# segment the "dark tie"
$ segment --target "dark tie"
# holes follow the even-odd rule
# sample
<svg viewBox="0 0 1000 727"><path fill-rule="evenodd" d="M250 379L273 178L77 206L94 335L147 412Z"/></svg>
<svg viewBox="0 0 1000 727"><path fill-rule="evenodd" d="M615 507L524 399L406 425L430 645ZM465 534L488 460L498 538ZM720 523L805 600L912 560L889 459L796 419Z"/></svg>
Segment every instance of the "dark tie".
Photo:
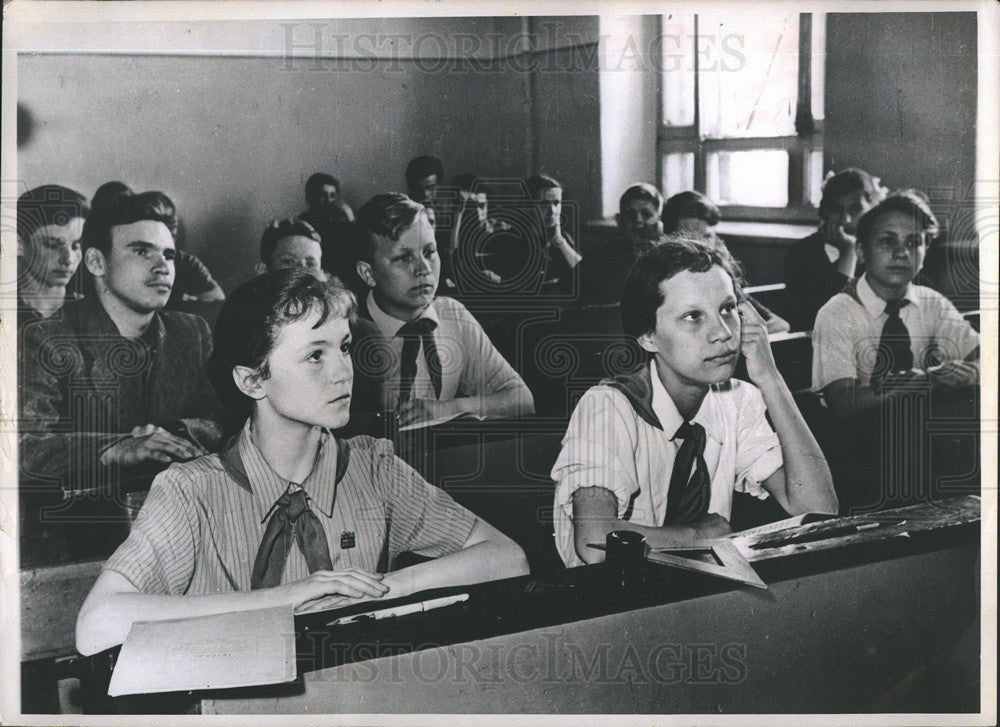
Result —
<svg viewBox="0 0 1000 727"><path fill-rule="evenodd" d="M442 370L433 334L438 324L433 320L428 318L419 318L404 325L397 333L404 339L401 357L399 402L405 401L409 396L415 381L417 369L416 359L418 351L422 346L427 366L433 385L436 398L440 398L442 383Z"/></svg>
<svg viewBox="0 0 1000 727"><path fill-rule="evenodd" d="M305 491L300 489L294 492L286 491L277 501L267 525L254 562L251 581L251 589L268 588L280 585L282 575L294 538L306 561L310 574L319 570L332 570L332 562L327 540L318 517L308 506Z"/></svg>
<svg viewBox="0 0 1000 727"><path fill-rule="evenodd" d="M887 373L909 371L913 368L914 360L909 332L900 316L900 309L910 302L905 299L886 302L885 312L888 317L883 327L879 344L878 359L876 366L877 371Z"/></svg>
<svg viewBox="0 0 1000 727"><path fill-rule="evenodd" d="M706 442L706 434L702 425L685 422L677 431L673 439L684 439L675 458L669 486L667 507L663 525L681 525L691 523L707 513L710 496L710 479L703 455Z"/></svg>

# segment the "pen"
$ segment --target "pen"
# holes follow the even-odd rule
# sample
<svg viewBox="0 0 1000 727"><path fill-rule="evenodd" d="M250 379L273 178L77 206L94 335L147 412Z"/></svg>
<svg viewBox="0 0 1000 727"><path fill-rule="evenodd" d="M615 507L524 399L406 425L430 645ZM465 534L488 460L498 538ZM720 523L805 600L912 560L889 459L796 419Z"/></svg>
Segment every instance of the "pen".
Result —
<svg viewBox="0 0 1000 727"><path fill-rule="evenodd" d="M469 597L468 593L463 593L395 607L370 611L349 616L342 617L328 623L327 626L345 625L367 620L378 620L427 611L452 605L466 601Z"/></svg>

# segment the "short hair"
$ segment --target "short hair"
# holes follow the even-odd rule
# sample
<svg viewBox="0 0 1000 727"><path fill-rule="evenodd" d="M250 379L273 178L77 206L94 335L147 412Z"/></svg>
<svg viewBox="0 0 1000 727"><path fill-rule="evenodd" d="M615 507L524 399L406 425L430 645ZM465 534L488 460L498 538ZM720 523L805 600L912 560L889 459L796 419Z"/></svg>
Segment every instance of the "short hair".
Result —
<svg viewBox="0 0 1000 727"><path fill-rule="evenodd" d="M356 224L361 233L359 251L363 259L370 261L375 251L375 236L387 238L393 241L398 241L402 233L411 227L419 214L426 208L403 194L394 192L375 195L358 210Z"/></svg>
<svg viewBox="0 0 1000 727"><path fill-rule="evenodd" d="M442 162L437 157L429 155L421 155L411 160L408 164L405 171L405 179L409 182L414 182L425 178L431 175L436 175L440 178L444 176L444 171Z"/></svg>
<svg viewBox="0 0 1000 727"><path fill-rule="evenodd" d="M930 233L931 237L936 237L940 230L938 221L930 207L928 199L922 192L914 189L892 191L884 199L864 213L857 223L857 238L860 244L864 246L869 243L877 219L880 215L890 212L900 212L907 215L912 216L922 230Z"/></svg>
<svg viewBox="0 0 1000 727"><path fill-rule="evenodd" d="M273 349L281 326L303 318L315 310L320 311L317 327L333 316L351 320L356 310L356 302L352 293L330 282L320 280L307 271L297 268L290 268L263 273L237 287L226 299L218 315L213 334L213 350L208 363L209 380L222 402L236 419L242 421L253 411L253 400L240 391L233 379L233 369L238 365L256 370L265 378L270 375L266 360Z"/></svg>
<svg viewBox="0 0 1000 727"><path fill-rule="evenodd" d="M619 209L622 213L626 212L629 205L635 201L651 202L657 210L657 214L660 214L663 208L664 200L660 191L653 185L646 183L636 183L629 187L623 194L620 199Z"/></svg>
<svg viewBox="0 0 1000 727"><path fill-rule="evenodd" d="M829 209L838 202L841 197L861 191L869 202L876 201L878 194L878 187L872 176L867 172L859 168L851 167L836 173L826 179L822 187L822 194L819 209L824 211Z"/></svg>
<svg viewBox="0 0 1000 727"><path fill-rule="evenodd" d="M738 264L721 242L708 243L684 238L670 238L641 256L633 266L623 288L620 310L624 332L637 338L656 329L656 312L664 300L659 284L683 271L706 272L718 264L731 278L738 298L742 297L742 275Z"/></svg>
<svg viewBox="0 0 1000 727"><path fill-rule="evenodd" d="M260 258L267 265L271 265L271 259L278 241L288 237L299 236L311 239L318 243L322 243L322 238L312 225L299 218L288 218L279 220L275 217L268 225L263 232L260 243Z"/></svg>
<svg viewBox="0 0 1000 727"><path fill-rule="evenodd" d="M93 246L106 255L110 253L111 235L111 228L146 220L161 222L170 230L172 236L176 237L178 226L175 206L168 196L161 192L153 191L136 194L122 194L110 199L92 212L85 222L81 241L84 252Z"/></svg>
<svg viewBox="0 0 1000 727"><path fill-rule="evenodd" d="M315 193L320 191L322 187L327 185L334 186L339 192L341 188L339 180L328 174L319 172L311 175L307 180L305 186L305 195L307 200Z"/></svg>
<svg viewBox="0 0 1000 727"><path fill-rule="evenodd" d="M689 190L674 195L665 202L661 215L665 233L669 234L677 230L682 219L696 219L703 220L708 226L716 226L720 220L721 216L718 206L708 196L693 190Z"/></svg>
<svg viewBox="0 0 1000 727"><path fill-rule="evenodd" d="M27 242L36 231L48 225L65 225L73 218L87 218L91 210L85 197L74 190L58 185L49 184L37 187L22 194L17 201L17 236Z"/></svg>
<svg viewBox="0 0 1000 727"><path fill-rule="evenodd" d="M528 191L529 198L536 200L545 189L562 189L560 183L553 178L545 175L535 174L525 180L526 187Z"/></svg>
<svg viewBox="0 0 1000 727"><path fill-rule="evenodd" d="M126 184L120 181L110 181L99 186L92 197L91 202L92 209L99 208L115 197L125 194L133 194L133 190Z"/></svg>

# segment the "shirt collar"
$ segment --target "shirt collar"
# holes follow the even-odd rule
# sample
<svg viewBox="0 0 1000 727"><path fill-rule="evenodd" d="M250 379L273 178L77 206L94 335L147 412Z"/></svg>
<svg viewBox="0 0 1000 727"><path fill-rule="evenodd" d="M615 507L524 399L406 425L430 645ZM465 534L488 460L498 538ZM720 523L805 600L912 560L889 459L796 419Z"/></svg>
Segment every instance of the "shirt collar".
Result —
<svg viewBox="0 0 1000 727"><path fill-rule="evenodd" d="M652 390L652 409L661 423L665 433L672 438L685 420L677 409L676 405L661 382L658 375L655 360L650 360L650 375ZM691 419L691 423L697 423L704 427L706 434L721 443L718 433L717 418L715 414L715 401L716 397L714 389L710 388L705 397L696 415Z"/></svg>
<svg viewBox="0 0 1000 727"><path fill-rule="evenodd" d="M375 300L373 291L369 291L366 302L366 306L371 319L375 323L382 335L388 338L394 337L407 322L394 317L385 312L380 308ZM433 301L418 317L432 320L437 324L441 324Z"/></svg>
<svg viewBox="0 0 1000 727"><path fill-rule="evenodd" d="M233 443L220 453L220 461L234 481L253 495L256 510L261 522L266 520L278 498L287 490L290 483L278 476L266 461L260 451L252 441L250 434L250 423L249 419ZM312 470L303 483L297 483L306 493L312 506L331 518L337 487L344 475L349 462L350 448L346 441L334 437L327 429L321 431L319 450Z"/></svg>
<svg viewBox="0 0 1000 727"><path fill-rule="evenodd" d="M872 317L877 317L885 312L886 301L877 295L870 285L867 280L866 274L863 274L859 279L856 287L858 298L862 303L865 308ZM917 300L914 291L914 287L911 282L907 287L903 297L912 304L916 304Z"/></svg>

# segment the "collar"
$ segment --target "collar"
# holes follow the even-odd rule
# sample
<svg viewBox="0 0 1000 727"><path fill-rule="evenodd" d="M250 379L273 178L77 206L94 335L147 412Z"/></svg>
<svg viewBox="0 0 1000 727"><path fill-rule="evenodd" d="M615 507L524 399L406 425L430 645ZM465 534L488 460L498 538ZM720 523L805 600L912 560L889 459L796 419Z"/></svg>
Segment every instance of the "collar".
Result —
<svg viewBox="0 0 1000 727"><path fill-rule="evenodd" d="M407 322L394 317L383 311L378 305L374 298L374 292L370 290L366 299L366 309L369 316L376 325L384 337L391 338L396 336L398 332ZM433 320L436 324L441 325L436 309L435 300L417 317Z"/></svg>
<svg viewBox="0 0 1000 727"><path fill-rule="evenodd" d="M650 361L649 365L629 374L625 374L602 380L600 384L609 386L621 392L629 402L638 416L651 426L673 435L684 421L671 398L660 381L657 373L655 361ZM705 429L707 434L720 443L718 420L715 411L715 391L714 386L706 395L699 410L692 421L701 424Z"/></svg>
<svg viewBox="0 0 1000 727"><path fill-rule="evenodd" d="M220 461L227 472L238 485L252 494L260 521L264 522L273 508L276 501L288 488L289 483L278 476L268 464L250 438L250 421L249 418L243 428L219 454ZM328 517L332 517L337 487L344 476L349 462L350 448L346 440L336 438L325 428L321 433L320 446L312 471L303 483L299 483L313 505ZM249 478L248 469L254 473L254 481ZM335 441L335 449L329 446L329 440ZM335 451L335 464L332 458Z"/></svg>
<svg viewBox="0 0 1000 727"><path fill-rule="evenodd" d="M88 334L118 338L123 338L117 326L101 304L96 294L85 296L74 304L73 311L76 312L79 323L79 330ZM145 332L137 339L155 348L162 343L165 332L160 311L155 311Z"/></svg>
<svg viewBox="0 0 1000 727"><path fill-rule="evenodd" d="M856 292L856 298L865 308L871 317L877 317L885 312L886 301L877 295L868 282L865 273L857 281L855 288ZM915 305L917 302L913 284L908 284L905 292L903 298Z"/></svg>

